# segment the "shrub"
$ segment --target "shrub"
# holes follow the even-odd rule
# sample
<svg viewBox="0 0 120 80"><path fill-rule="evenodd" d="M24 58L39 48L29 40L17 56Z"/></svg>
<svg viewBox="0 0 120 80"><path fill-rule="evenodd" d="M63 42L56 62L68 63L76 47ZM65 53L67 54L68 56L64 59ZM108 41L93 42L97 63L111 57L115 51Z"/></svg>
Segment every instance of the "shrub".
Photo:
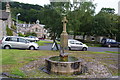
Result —
<svg viewBox="0 0 120 80"><path fill-rule="evenodd" d="M38 35L34 32L28 32L27 34L26 32L26 37L29 36L36 36Z"/></svg>
<svg viewBox="0 0 120 80"><path fill-rule="evenodd" d="M15 30L17 30L17 27L14 25L12 25L11 28Z"/></svg>
<svg viewBox="0 0 120 80"><path fill-rule="evenodd" d="M18 36L24 37L26 36L21 33L18 33Z"/></svg>
<svg viewBox="0 0 120 80"><path fill-rule="evenodd" d="M13 36L13 32L7 25L6 30L7 37L8 36Z"/></svg>

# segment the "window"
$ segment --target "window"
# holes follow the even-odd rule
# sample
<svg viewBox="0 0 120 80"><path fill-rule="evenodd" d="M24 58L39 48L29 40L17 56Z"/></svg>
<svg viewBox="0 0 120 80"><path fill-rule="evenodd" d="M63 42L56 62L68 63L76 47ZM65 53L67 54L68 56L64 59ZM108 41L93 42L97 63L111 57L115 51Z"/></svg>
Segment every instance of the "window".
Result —
<svg viewBox="0 0 120 80"><path fill-rule="evenodd" d="M70 41L71 44L74 44L74 41Z"/></svg>
<svg viewBox="0 0 120 80"><path fill-rule="evenodd" d="M17 38L16 37L12 37L11 40L12 41L17 42Z"/></svg>
<svg viewBox="0 0 120 80"><path fill-rule="evenodd" d="M7 41L11 41L11 39L12 38L8 37L4 40Z"/></svg>
<svg viewBox="0 0 120 80"><path fill-rule="evenodd" d="M82 45L82 43L76 43L76 45Z"/></svg>
<svg viewBox="0 0 120 80"><path fill-rule="evenodd" d="M7 37L5 41L12 41L17 42L17 38L13 37Z"/></svg>
<svg viewBox="0 0 120 80"><path fill-rule="evenodd" d="M37 27L35 31L38 32L38 28Z"/></svg>
<svg viewBox="0 0 120 80"><path fill-rule="evenodd" d="M22 42L26 43L26 40L21 38L18 38L18 42Z"/></svg>
<svg viewBox="0 0 120 80"><path fill-rule="evenodd" d="M111 42L116 42L116 40L111 40Z"/></svg>

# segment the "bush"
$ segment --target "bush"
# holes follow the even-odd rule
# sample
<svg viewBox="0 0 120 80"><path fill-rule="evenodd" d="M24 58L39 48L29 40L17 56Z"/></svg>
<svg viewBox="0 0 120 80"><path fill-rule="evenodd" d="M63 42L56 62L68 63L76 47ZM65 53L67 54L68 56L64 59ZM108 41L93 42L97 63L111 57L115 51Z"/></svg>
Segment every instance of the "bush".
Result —
<svg viewBox="0 0 120 80"><path fill-rule="evenodd" d="M29 36L36 36L38 35L34 32L28 32L27 34L26 32L26 37Z"/></svg>
<svg viewBox="0 0 120 80"><path fill-rule="evenodd" d="M11 28L15 30L17 30L17 27L14 25L12 25Z"/></svg>
<svg viewBox="0 0 120 80"><path fill-rule="evenodd" d="M7 25L6 30L7 37L8 36L13 36L13 32Z"/></svg>
<svg viewBox="0 0 120 80"><path fill-rule="evenodd" d="M26 36L21 33L18 33L18 36L24 37Z"/></svg>

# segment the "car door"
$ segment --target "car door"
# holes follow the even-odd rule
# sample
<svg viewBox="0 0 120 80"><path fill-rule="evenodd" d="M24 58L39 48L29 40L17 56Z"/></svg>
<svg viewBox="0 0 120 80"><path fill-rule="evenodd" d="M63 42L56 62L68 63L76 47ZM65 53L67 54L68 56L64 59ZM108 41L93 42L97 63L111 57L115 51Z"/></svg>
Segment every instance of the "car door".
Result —
<svg viewBox="0 0 120 80"><path fill-rule="evenodd" d="M82 50L83 46L84 45L80 42L77 42L75 43L76 47L77 50Z"/></svg>
<svg viewBox="0 0 120 80"><path fill-rule="evenodd" d="M26 39L20 38L18 38L18 44L19 48L21 48L25 49L29 47L29 43L27 43Z"/></svg>
<svg viewBox="0 0 120 80"><path fill-rule="evenodd" d="M69 41L68 44L69 45L71 49L75 49L75 41Z"/></svg>
<svg viewBox="0 0 120 80"><path fill-rule="evenodd" d="M17 42L17 38L15 37L8 37L9 39L9 41L7 41L7 45L8 43L11 47L12 48L18 48ZM7 39L6 38L6 40L7 40Z"/></svg>

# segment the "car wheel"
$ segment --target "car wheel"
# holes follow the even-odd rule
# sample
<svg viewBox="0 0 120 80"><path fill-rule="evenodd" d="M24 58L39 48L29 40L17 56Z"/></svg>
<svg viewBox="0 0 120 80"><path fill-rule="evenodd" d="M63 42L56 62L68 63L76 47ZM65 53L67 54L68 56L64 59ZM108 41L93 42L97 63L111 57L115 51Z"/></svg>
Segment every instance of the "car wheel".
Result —
<svg viewBox="0 0 120 80"><path fill-rule="evenodd" d="M81 50L83 51L87 51L87 48L85 47Z"/></svg>
<svg viewBox="0 0 120 80"><path fill-rule="evenodd" d="M108 45L109 49L111 46L112 45Z"/></svg>
<svg viewBox="0 0 120 80"><path fill-rule="evenodd" d="M70 50L71 50L70 46L69 49Z"/></svg>
<svg viewBox="0 0 120 80"><path fill-rule="evenodd" d="M9 47L8 45L3 48L5 49L10 49L10 45Z"/></svg>
<svg viewBox="0 0 120 80"><path fill-rule="evenodd" d="M35 48L36 47L32 46L28 49L31 50L35 50Z"/></svg>

